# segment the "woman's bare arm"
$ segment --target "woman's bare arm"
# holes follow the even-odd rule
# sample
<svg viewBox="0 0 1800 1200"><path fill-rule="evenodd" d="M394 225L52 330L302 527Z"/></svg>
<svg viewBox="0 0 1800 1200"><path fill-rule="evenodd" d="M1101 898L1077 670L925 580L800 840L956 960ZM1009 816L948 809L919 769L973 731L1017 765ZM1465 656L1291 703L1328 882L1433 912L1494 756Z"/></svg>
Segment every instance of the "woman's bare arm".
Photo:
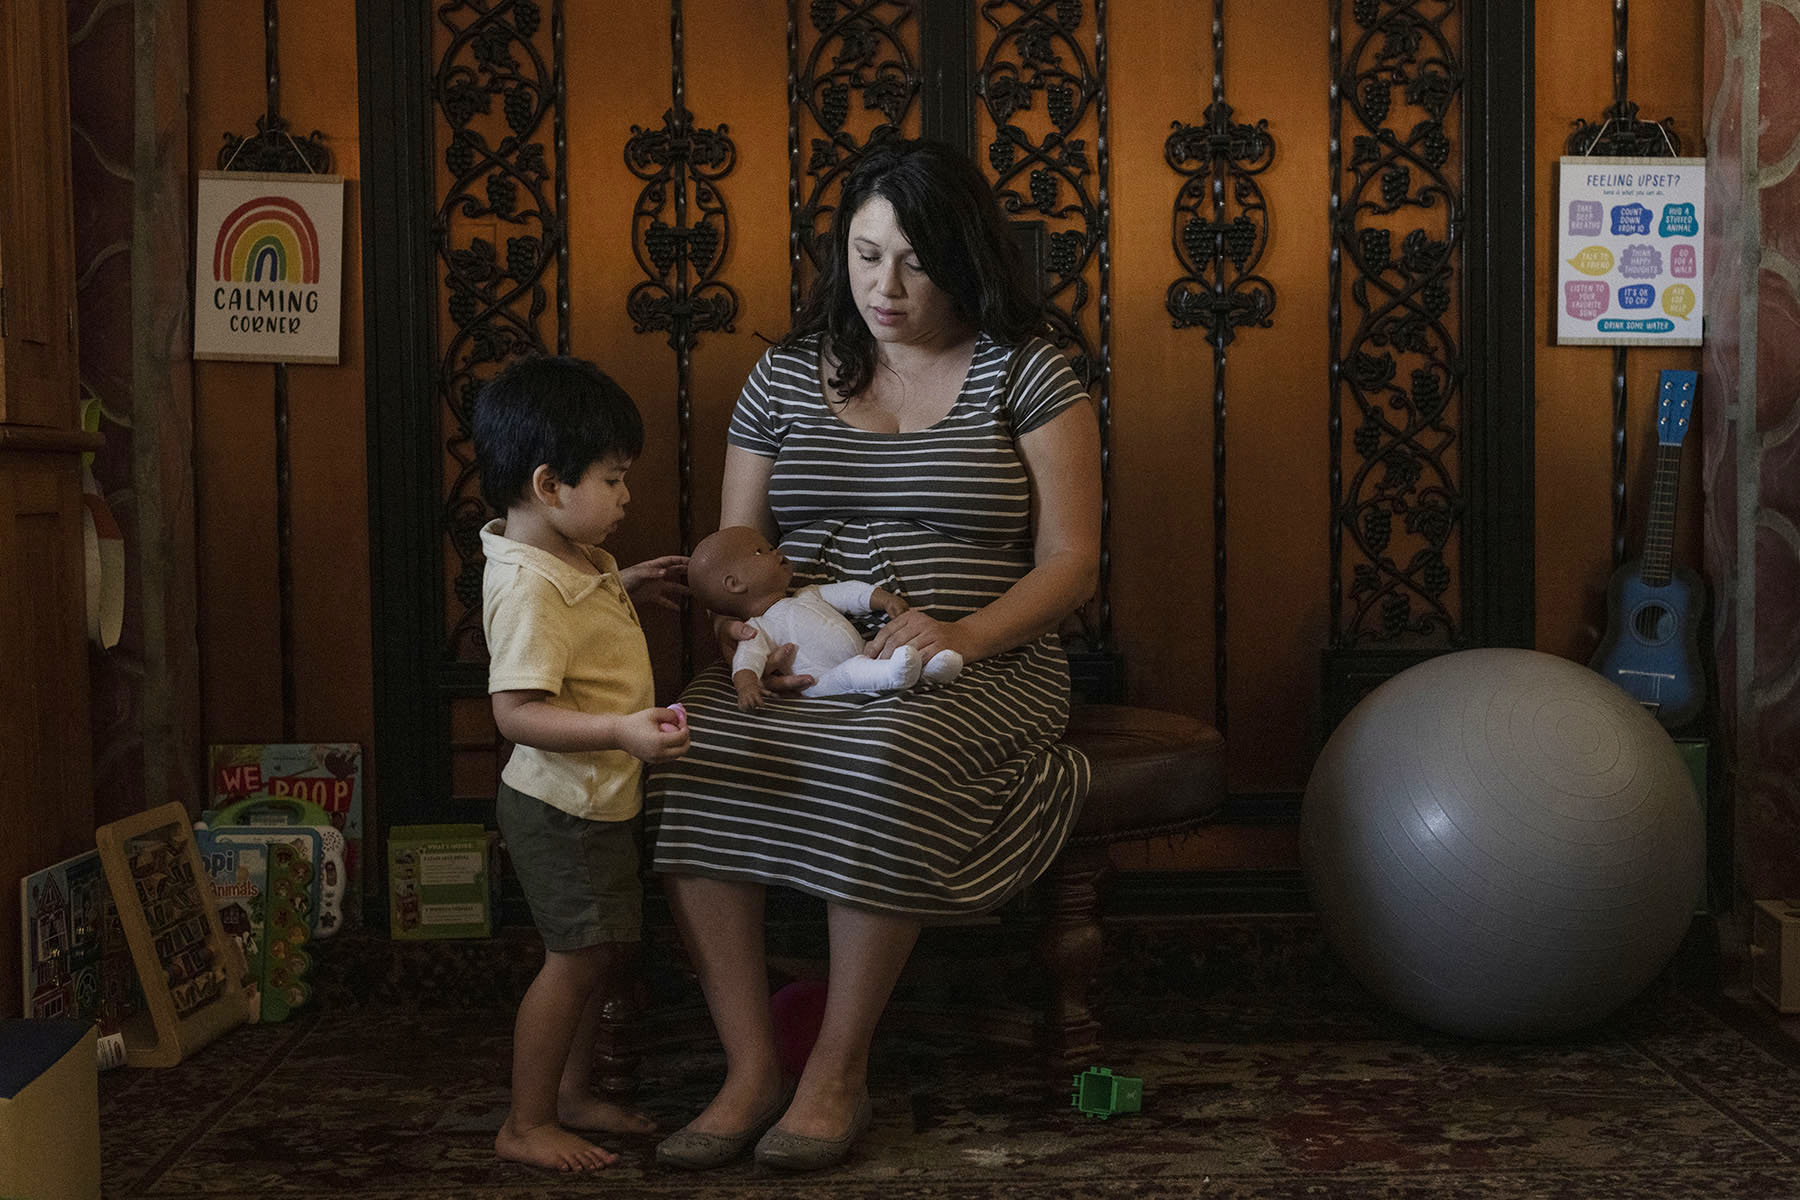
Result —
<svg viewBox="0 0 1800 1200"><path fill-rule="evenodd" d="M760 530L771 545L778 544L779 535L769 502L768 487L773 468L773 459L728 444L722 477L720 528L744 525ZM790 674L796 651L792 643L776 648L768 660L762 682L768 690L781 693L797 692L815 683L813 676ZM748 625L728 617L714 615L713 626L724 660L731 662L736 642L756 636L755 631Z"/></svg>
<svg viewBox="0 0 1800 1200"><path fill-rule="evenodd" d="M736 446L728 446L722 475L720 528L742 525L758 529L773 546L778 540L778 533L769 503L768 488L774 460Z"/></svg>
<svg viewBox="0 0 1800 1200"><path fill-rule="evenodd" d="M956 650L967 662L1002 653L1054 628L1093 594L1098 580L1101 499L1098 425L1091 403L1076 403L1039 427L1020 437L1016 444L1030 480L1034 530L1034 565L1030 571L998 598L976 612L953 622L939 622L915 608L887 623L869 643L871 655L884 658L901 645L912 645L925 659L943 649Z"/></svg>

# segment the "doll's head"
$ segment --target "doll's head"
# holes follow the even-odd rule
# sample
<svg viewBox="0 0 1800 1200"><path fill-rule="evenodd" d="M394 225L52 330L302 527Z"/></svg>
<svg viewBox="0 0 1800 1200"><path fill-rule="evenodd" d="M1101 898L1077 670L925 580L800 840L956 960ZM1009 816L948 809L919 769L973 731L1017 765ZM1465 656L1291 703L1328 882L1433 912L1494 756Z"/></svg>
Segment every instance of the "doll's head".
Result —
<svg viewBox="0 0 1800 1200"><path fill-rule="evenodd" d="M716 613L743 619L758 616L787 595L793 573L792 565L756 528L730 525L705 538L690 555L687 578L689 588L705 607Z"/></svg>

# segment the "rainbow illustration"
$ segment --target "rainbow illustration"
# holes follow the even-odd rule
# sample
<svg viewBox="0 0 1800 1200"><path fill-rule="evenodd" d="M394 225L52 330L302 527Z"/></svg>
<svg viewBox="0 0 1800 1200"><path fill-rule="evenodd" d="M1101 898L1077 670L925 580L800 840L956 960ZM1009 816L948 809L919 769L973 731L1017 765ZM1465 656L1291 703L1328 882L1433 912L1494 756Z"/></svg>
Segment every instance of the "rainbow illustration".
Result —
<svg viewBox="0 0 1800 1200"><path fill-rule="evenodd" d="M213 258L213 280L233 282L283 282L293 284L317 284L319 277L320 257L317 231L303 206L283 196L263 196L246 202L234 210L220 226Z"/></svg>

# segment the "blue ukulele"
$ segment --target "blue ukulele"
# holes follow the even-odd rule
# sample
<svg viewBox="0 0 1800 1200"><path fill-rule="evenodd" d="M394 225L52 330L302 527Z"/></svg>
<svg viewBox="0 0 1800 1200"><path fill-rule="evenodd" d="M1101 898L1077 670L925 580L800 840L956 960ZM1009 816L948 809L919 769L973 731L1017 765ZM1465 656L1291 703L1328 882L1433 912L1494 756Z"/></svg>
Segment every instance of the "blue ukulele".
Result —
<svg viewBox="0 0 1800 1200"><path fill-rule="evenodd" d="M1699 658L1698 635L1706 597L1704 583L1694 571L1671 564L1682 441L1687 433L1696 400L1697 372L1665 369L1659 374L1656 465L1643 556L1616 569L1608 589L1608 631L1591 664L1594 669L1626 690L1670 728L1684 725L1700 713L1705 703L1705 673Z"/></svg>

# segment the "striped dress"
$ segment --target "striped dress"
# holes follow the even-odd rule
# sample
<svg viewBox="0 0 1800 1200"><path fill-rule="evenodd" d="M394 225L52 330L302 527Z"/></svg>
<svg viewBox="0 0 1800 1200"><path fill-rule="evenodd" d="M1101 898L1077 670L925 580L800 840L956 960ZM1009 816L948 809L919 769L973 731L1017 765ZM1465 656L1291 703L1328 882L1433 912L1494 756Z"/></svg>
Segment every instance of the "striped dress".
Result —
<svg viewBox="0 0 1800 1200"><path fill-rule="evenodd" d="M925 919L978 913L993 908L1038 876L1062 846L1088 786L1088 764L1079 752L1058 742L1068 720L1069 682L1066 660L1056 637L1046 636L970 665L954 683L874 696L773 699L755 712L742 712L724 665L702 671L681 694L692 734L688 755L650 772L645 814L656 871L783 885L835 902ZM888 588L938 619L962 618L1000 595L1032 567L1029 482L1013 440L1087 397L1076 375L1050 343L1035 338L1014 351L982 335L953 409L929 429L903 433L864 432L841 421L822 396L818 339L767 351L745 385L728 431L731 444L773 460L769 497L783 552L795 563L794 587L854 579ZM883 619L878 613L860 625L866 635Z"/></svg>

